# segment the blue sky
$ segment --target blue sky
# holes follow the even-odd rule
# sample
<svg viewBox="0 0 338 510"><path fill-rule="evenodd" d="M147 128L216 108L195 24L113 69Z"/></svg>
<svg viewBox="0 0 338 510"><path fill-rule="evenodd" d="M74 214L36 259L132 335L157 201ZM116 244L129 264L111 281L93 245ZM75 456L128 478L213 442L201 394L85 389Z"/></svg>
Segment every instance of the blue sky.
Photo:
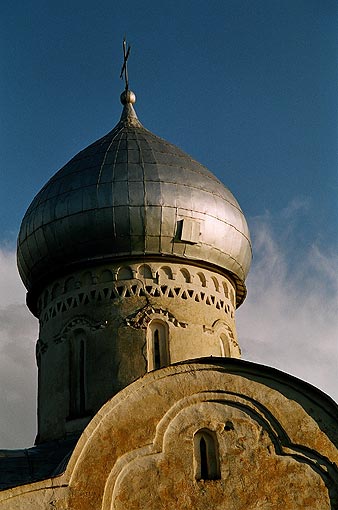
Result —
<svg viewBox="0 0 338 510"><path fill-rule="evenodd" d="M299 239L309 244L314 239L337 247L338 135L337 116L338 96L337 91L338 65L337 29L338 6L335 0L253 0L140 2L39 1L4 3L1 18L1 139L2 169L0 239L13 242L22 216L31 199L46 180L76 152L107 131L117 122L120 113L119 94L123 87L119 77L121 62L121 41L125 32L132 47L130 62L130 83L137 95L137 112L145 126L181 147L213 171L233 191L248 216L256 216L266 210L280 210L297 196L309 202Z"/></svg>
<svg viewBox="0 0 338 510"><path fill-rule="evenodd" d="M245 357L287 370L320 386L336 398L337 348L338 249L338 93L338 5L336 0L226 0L162 1L62 1L31 0L4 3L0 19L0 149L1 153L0 224L0 248L3 254L0 270L0 310L10 325L4 333L2 352L10 344L9 331L17 338L24 334L12 328L18 323L12 307L24 302L24 292L10 278L14 277L13 252L21 219L31 200L47 180L77 152L110 130L118 121L122 109L118 99L124 85L119 77L122 60L122 40L125 33L132 47L129 68L130 86L137 96L136 111L145 127L180 147L215 173L236 196L247 218L253 236L254 264L248 283L249 296L238 316ZM31 331L33 353L37 327L26 317L25 338ZM24 365L14 344L8 356L17 368ZM289 357L302 356L304 371L298 371L299 359L293 365ZM17 402L23 399L15 385ZM312 378L317 369L320 379ZM320 348L314 343L321 337Z"/></svg>

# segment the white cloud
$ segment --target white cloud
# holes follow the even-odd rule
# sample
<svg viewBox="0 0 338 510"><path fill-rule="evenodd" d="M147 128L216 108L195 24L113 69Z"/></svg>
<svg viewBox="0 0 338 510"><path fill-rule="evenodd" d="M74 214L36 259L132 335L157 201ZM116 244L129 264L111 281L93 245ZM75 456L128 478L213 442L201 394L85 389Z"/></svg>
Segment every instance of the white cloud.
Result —
<svg viewBox="0 0 338 510"><path fill-rule="evenodd" d="M1 389L0 396L1 415L0 420L0 448L11 448L26 447L33 444L36 433L36 382L37 374L35 360L35 344L38 333L37 321L30 313L25 304L25 291L17 272L15 252L7 250L0 249L0 385Z"/></svg>
<svg viewBox="0 0 338 510"><path fill-rule="evenodd" d="M0 249L0 290L0 307L5 307L11 304L16 303L20 304L25 302L25 289L19 277L17 269L15 253L13 250L8 250L5 248Z"/></svg>
<svg viewBox="0 0 338 510"><path fill-rule="evenodd" d="M256 218L251 226L254 242L254 263L247 282L248 294L246 301L239 310L237 316L240 343L243 351L243 358L278 368L310 382L338 400L337 376L338 371L338 258L336 254L325 253L314 245L302 250L297 244L297 216L306 213L306 202L298 201L280 213L279 220L267 213L262 217ZM25 304L25 290L17 274L15 252L0 248L0 404L1 408L0 427L0 448L14 448L31 446L36 433L36 385L37 373L35 361L35 344L38 334L37 320L31 315Z"/></svg>
<svg viewBox="0 0 338 510"><path fill-rule="evenodd" d="M254 244L254 263L247 282L248 294L246 301L237 313L237 321L239 337L243 352L243 358L278 368L307 381L318 387L338 401L337 375L338 370L338 257L336 253L323 252L318 246L302 247L298 244L297 230L289 226L296 223L299 209L292 203L289 212L283 211L278 218L268 215L255 219L251 227ZM279 218L282 222L287 215L290 222L282 232L278 228L274 229Z"/></svg>

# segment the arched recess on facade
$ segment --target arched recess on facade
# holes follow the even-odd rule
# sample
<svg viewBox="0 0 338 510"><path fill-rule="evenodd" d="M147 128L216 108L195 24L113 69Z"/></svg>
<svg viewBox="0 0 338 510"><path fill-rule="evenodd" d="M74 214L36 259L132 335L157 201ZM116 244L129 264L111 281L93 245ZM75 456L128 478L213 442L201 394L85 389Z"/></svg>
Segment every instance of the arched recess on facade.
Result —
<svg viewBox="0 0 338 510"><path fill-rule="evenodd" d="M163 266L159 268L157 274L159 282L159 283L164 282L168 280L172 280L173 278L173 276L171 268L168 266Z"/></svg>
<svg viewBox="0 0 338 510"><path fill-rule="evenodd" d="M133 273L130 267L128 266L122 266L124 267L120 267L117 274L117 280L129 280L133 278Z"/></svg>
<svg viewBox="0 0 338 510"><path fill-rule="evenodd" d="M150 266L146 264L143 264L138 267L137 274L138 278L142 280L152 280L153 278L152 271Z"/></svg>
<svg viewBox="0 0 338 510"><path fill-rule="evenodd" d="M51 294L52 296L52 300L53 300L62 295L62 291L61 286L57 281L52 288Z"/></svg>
<svg viewBox="0 0 338 510"><path fill-rule="evenodd" d="M87 336L86 331L82 328L77 328L69 334L69 418L72 419L83 417L87 414Z"/></svg>
<svg viewBox="0 0 338 510"><path fill-rule="evenodd" d="M233 289L231 287L230 292L230 300L233 306L236 306L236 302L235 293Z"/></svg>
<svg viewBox="0 0 338 510"><path fill-rule="evenodd" d="M147 359L148 371L159 369L169 365L170 363L169 336L169 328L167 323L160 319L155 318L150 321L147 327Z"/></svg>
<svg viewBox="0 0 338 510"><path fill-rule="evenodd" d="M236 340L233 332L229 325L225 321L221 320L216 320L212 327L215 340L219 342L220 356L223 357L240 357L240 349Z"/></svg>
<svg viewBox="0 0 338 510"><path fill-rule="evenodd" d="M186 283L191 283L191 276L189 271L185 268L181 268L180 270L180 274L183 282Z"/></svg>
<svg viewBox="0 0 338 510"><path fill-rule="evenodd" d="M196 480L215 480L221 478L220 470L219 453L217 437L214 431L205 428L197 431L194 436L194 450L195 476Z"/></svg>
<svg viewBox="0 0 338 510"><path fill-rule="evenodd" d="M100 283L106 283L111 282L114 280L114 276L112 271L108 269L105 269L100 273L99 280Z"/></svg>
<svg viewBox="0 0 338 510"><path fill-rule="evenodd" d="M226 298L229 298L229 288L227 283L223 281L222 285L223 287L224 294Z"/></svg>
<svg viewBox="0 0 338 510"><path fill-rule="evenodd" d="M229 337L225 332L221 332L219 335L219 339L221 354L222 357L230 357L230 341Z"/></svg>
<svg viewBox="0 0 338 510"><path fill-rule="evenodd" d="M201 272L198 272L197 275L199 279L200 283L202 287L206 287L207 283L206 284L206 279L205 275Z"/></svg>
<svg viewBox="0 0 338 510"><path fill-rule="evenodd" d="M70 277L65 281L64 288L64 292L67 293L73 291L75 288L75 279L74 277Z"/></svg>
<svg viewBox="0 0 338 510"><path fill-rule="evenodd" d="M88 380L90 363L89 365L91 344L96 331L100 331L106 327L107 322L96 322L85 316L77 316L72 318L54 338L55 344L65 345L64 350L65 356L63 369L67 377L68 385L68 407L69 409L68 420L85 417L90 414L90 410L88 406L89 397L88 392L89 382Z"/></svg>
<svg viewBox="0 0 338 510"><path fill-rule="evenodd" d="M217 292L219 292L220 288L220 285L218 279L216 277L212 276L211 279L213 283L214 287Z"/></svg>

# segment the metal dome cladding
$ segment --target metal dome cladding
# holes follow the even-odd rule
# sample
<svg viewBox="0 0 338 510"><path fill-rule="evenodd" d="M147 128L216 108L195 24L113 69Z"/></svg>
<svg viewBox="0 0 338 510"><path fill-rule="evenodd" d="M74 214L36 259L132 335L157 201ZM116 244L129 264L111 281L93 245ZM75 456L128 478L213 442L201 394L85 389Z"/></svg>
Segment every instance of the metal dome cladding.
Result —
<svg viewBox="0 0 338 510"><path fill-rule="evenodd" d="M120 122L112 131L80 152L52 177L33 200L23 219L18 240L18 265L20 274L29 293L35 292L57 275L64 274L87 264L120 259L133 259L143 257L166 257L184 260L214 267L219 271L232 275L238 289L238 304L245 298L245 279L251 263L251 246L247 224L239 205L229 190L207 169L178 148L145 129L138 120L131 102L125 102Z"/></svg>

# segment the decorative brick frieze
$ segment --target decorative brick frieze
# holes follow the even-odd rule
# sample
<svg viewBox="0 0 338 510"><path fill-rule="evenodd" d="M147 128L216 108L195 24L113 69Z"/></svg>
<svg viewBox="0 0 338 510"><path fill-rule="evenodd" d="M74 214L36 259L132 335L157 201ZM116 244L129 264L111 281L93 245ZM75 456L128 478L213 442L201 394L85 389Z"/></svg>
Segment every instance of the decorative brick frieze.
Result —
<svg viewBox="0 0 338 510"><path fill-rule="evenodd" d="M234 319L234 305L235 299L234 288L228 279L221 275L194 267L182 267L176 264L168 264L164 266L159 264L132 264L127 266L107 267L75 274L70 277L58 280L44 290L38 301L39 314L41 326L45 325L49 320L67 312L87 305L91 306L123 299L146 296L157 298L179 299L185 301L191 300L217 309L224 312L229 318Z"/></svg>

